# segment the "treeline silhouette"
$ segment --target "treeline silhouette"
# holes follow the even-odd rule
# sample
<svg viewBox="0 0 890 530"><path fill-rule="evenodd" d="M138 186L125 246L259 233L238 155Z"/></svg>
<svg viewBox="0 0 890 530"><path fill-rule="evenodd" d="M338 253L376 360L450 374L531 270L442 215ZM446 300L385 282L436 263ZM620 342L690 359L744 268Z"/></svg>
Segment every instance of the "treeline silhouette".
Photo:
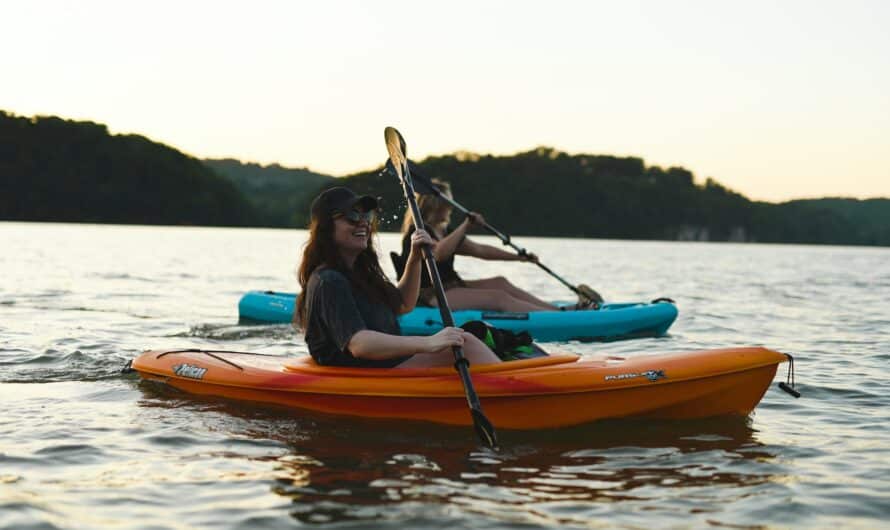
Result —
<svg viewBox="0 0 890 530"><path fill-rule="evenodd" d="M684 168L647 166L641 158L565 153L546 146L509 156L478 155L464 152L418 160L422 174L451 182L457 200L470 209L482 212L490 223L509 234L566 237L875 245L890 246L890 199L863 200L835 198L790 201L780 204L752 201L711 179L696 184L693 174ZM138 135L110 135L105 125L48 117L22 118L0 111L0 220L240 226L307 227L310 200L325 187L340 185L383 198L383 230L399 230L405 206L396 177L380 173L381 168L339 179L301 169L265 166L227 159L201 161Z"/></svg>
<svg viewBox="0 0 890 530"><path fill-rule="evenodd" d="M450 181L456 200L466 207L483 213L491 224L513 234L599 238L734 241L874 245L890 245L890 199L825 199L792 201L778 204L752 201L709 178L702 184L695 183L692 172L680 167L663 168L645 165L641 158L581 154L572 155L547 147L540 148L510 156L481 155L466 153L429 157L418 164L424 176ZM350 176L341 182L359 192L382 196L384 211L382 225L385 229L398 230L405 207L399 184L393 176L379 173L382 167L376 170ZM300 211L308 212L308 203Z"/></svg>
<svg viewBox="0 0 890 530"><path fill-rule="evenodd" d="M20 118L0 110L0 220L10 220L149 224L242 226L256 224L259 218L253 208L232 183L216 174L200 161L179 151L137 135L110 135L106 126L97 123L65 120L55 117Z"/></svg>
<svg viewBox="0 0 890 530"><path fill-rule="evenodd" d="M313 172L305 168L286 168L278 164L262 165L254 163L247 163L232 159L207 159L202 161L219 174L231 180L235 185L247 198L253 206L259 217L259 222L265 226L278 227L300 227L304 216L298 213L305 203L310 202L317 190L335 181L334 177Z"/></svg>
<svg viewBox="0 0 890 530"><path fill-rule="evenodd" d="M869 245L890 246L890 199L880 198L861 200L845 198L821 198L823 199L796 200L778 204L764 203L754 203L756 215L754 219L757 240L762 242L855 245Z"/></svg>

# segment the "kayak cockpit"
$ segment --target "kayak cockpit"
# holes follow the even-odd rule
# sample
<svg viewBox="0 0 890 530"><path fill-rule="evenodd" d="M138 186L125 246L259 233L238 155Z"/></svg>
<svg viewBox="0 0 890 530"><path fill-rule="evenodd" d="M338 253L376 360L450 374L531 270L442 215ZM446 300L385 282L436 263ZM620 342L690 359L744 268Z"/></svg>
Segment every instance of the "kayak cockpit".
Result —
<svg viewBox="0 0 890 530"><path fill-rule="evenodd" d="M290 359L284 363L282 368L285 372L346 377L392 377L395 373L400 377L424 377L454 374L454 368L449 366L433 368L363 368L323 366L318 364L309 356L303 356L298 358ZM471 373L486 373L491 374L551 366L577 362L581 357L574 354L553 354L545 356L485 365L471 365L470 369Z"/></svg>

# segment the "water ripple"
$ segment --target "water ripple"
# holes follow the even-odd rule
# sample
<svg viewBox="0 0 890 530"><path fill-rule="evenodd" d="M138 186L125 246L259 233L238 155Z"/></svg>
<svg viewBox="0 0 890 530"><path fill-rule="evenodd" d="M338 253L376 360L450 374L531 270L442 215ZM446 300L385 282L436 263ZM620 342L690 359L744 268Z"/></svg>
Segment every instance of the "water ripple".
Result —
<svg viewBox="0 0 890 530"><path fill-rule="evenodd" d="M568 278L589 283L613 300L647 300L663 294L678 300L681 315L667 337L618 342L549 344L548 349L590 355L635 355L759 343L795 355L798 387L805 396L795 401L772 385L752 417L688 422L616 421L544 432L501 431L501 452L478 448L469 429L337 417L195 396L118 373L124 362L145 349L204 346L285 355L306 355L305 343L290 326L240 326L237 321L236 299L246 289L294 290L294 259L306 233L300 231L0 223L0 236L18 261L0 263L0 404L0 528L79 528L292 528L296 526L465 528L879 527L889 518L890 380L885 376L890 355L889 251L885 249L537 239L523 241ZM458 262L468 278L504 275L549 299L563 299L569 293L557 282L522 263ZM383 253L398 248L397 235L380 236Z"/></svg>

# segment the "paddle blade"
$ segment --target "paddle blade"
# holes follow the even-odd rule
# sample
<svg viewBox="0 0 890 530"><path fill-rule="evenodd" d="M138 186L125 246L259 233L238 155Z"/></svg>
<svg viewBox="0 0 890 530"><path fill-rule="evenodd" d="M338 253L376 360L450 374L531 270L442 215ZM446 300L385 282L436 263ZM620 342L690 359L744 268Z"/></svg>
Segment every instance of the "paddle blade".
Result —
<svg viewBox="0 0 890 530"><path fill-rule="evenodd" d="M586 284L579 284L577 288L580 294L589 301L595 302L600 305L604 300L602 296Z"/></svg>
<svg viewBox="0 0 890 530"><path fill-rule="evenodd" d="M496 433L494 427L481 410L475 408L471 408L471 413L477 435L482 442L490 448L494 449L498 447L498 443Z"/></svg>
<svg viewBox="0 0 890 530"><path fill-rule="evenodd" d="M400 133L394 127L386 127L384 133L387 150L398 177L403 180L405 169L407 164L406 149L404 140Z"/></svg>

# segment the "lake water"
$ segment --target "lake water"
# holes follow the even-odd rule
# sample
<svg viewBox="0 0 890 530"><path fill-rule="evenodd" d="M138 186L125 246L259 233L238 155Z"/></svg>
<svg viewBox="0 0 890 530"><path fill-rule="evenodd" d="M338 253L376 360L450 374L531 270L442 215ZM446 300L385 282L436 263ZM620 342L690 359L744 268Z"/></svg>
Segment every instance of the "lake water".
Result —
<svg viewBox="0 0 890 530"><path fill-rule="evenodd" d="M614 301L650 300L663 295L676 299L681 314L667 337L600 344L549 344L551 350L629 355L740 345L762 345L795 355L799 400L771 387L751 418L677 422L614 421L573 429L531 433L499 432L503 448L497 453L479 447L469 429L355 420L193 397L118 373L124 363L146 348L202 347L305 356L305 343L287 326L237 326L237 300L248 289L295 290L294 270L306 232L287 230L0 223L0 528L287 528L336 524L336 528L490 528L809 527L887 527L890 508L890 248L872 248L517 238L552 268L573 282L586 282ZM481 262L458 258L457 268L470 278L502 274L547 299L566 299L569 291L530 264ZM384 233L379 240L384 252L397 248L398 236ZM786 377L782 364L776 382Z"/></svg>

